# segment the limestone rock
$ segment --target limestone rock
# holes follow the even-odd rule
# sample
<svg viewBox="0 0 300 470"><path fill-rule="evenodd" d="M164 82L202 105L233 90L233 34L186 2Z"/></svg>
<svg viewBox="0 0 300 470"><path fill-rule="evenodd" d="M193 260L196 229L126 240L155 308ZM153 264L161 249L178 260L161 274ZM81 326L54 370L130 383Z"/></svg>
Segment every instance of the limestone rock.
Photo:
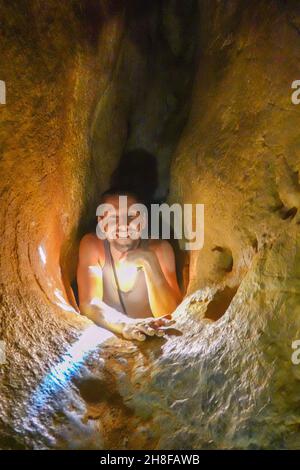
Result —
<svg viewBox="0 0 300 470"><path fill-rule="evenodd" d="M67 2L31 0L27 2L0 2L4 28L1 37L1 79L6 82L7 104L1 106L1 248L0 258L1 312L0 339L6 341L6 364L0 366L0 448L71 449L300 448L299 427L299 366L292 364L292 341L300 339L299 282L299 144L300 108L291 102L291 83L299 78L300 13L297 1L183 1L149 2L144 12L137 2L84 1ZM177 323L165 339L152 338L141 344L120 340L77 313L70 283L75 274L79 238L95 224L95 210L100 192L105 189L124 149L143 147L157 156L160 179L159 195L163 197L170 172L169 202L205 204L205 236L203 249L191 252L188 296L174 313Z"/></svg>

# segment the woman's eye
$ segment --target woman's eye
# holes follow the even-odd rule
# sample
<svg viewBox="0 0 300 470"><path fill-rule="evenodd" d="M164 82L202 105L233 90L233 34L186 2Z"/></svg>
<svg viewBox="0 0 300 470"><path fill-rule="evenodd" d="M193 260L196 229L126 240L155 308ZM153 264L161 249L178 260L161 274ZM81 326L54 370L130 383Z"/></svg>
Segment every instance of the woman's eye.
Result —
<svg viewBox="0 0 300 470"><path fill-rule="evenodd" d="M129 216L128 219L129 221L133 221L136 217L137 216Z"/></svg>

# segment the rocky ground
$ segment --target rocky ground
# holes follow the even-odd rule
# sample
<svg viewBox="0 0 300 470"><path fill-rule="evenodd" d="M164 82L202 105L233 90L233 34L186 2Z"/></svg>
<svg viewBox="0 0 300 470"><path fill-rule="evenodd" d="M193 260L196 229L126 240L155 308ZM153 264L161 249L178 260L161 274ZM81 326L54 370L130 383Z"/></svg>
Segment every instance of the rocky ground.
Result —
<svg viewBox="0 0 300 470"><path fill-rule="evenodd" d="M211 0L148 2L142 10L137 2L108 1L31 2L0 2L4 27L1 33L1 79L6 82L7 104L1 106L1 228L0 263L1 309L0 338L6 341L7 364L0 366L0 402L1 448L151 449L218 448L300 448L299 380L300 366L292 363L292 342L300 337L299 180L299 150L300 106L291 103L292 82L300 78L300 11L296 1L223 1ZM165 339L153 338L140 345L116 338L76 313L70 282L75 278L79 237L92 227L99 194L105 189L123 151L142 147L156 155L159 179L158 195L164 197L169 184L168 202L204 204L205 222L203 249L191 251L188 288L185 299L173 315L178 321Z"/></svg>

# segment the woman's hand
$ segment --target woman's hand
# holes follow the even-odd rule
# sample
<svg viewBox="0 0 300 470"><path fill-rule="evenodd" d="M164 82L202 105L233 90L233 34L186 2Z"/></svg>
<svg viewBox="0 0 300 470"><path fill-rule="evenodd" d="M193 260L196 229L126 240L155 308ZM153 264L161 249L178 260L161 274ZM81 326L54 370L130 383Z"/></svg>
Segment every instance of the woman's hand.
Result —
<svg viewBox="0 0 300 470"><path fill-rule="evenodd" d="M131 251L131 250L128 251L121 256L119 261L122 263L123 261L126 262L131 263L137 267L141 267L143 268L147 263L151 263L152 260L155 255L152 251L143 249L142 248L138 248L136 249Z"/></svg>
<svg viewBox="0 0 300 470"><path fill-rule="evenodd" d="M161 317L155 318L152 317L143 319L134 319L130 321L125 323L121 331L122 336L126 339L133 340L144 341L147 336L156 336L161 337L165 335L165 331L161 328L172 326L176 321L172 319L171 315L166 315Z"/></svg>

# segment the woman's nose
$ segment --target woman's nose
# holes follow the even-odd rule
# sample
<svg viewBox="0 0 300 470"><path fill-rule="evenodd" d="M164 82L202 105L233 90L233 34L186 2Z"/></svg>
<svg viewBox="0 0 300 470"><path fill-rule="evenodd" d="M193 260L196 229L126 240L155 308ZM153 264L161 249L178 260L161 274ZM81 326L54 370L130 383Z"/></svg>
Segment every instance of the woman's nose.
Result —
<svg viewBox="0 0 300 470"><path fill-rule="evenodd" d="M127 237L128 235L128 226L126 225L120 225L122 224L118 225L117 231L120 237Z"/></svg>

